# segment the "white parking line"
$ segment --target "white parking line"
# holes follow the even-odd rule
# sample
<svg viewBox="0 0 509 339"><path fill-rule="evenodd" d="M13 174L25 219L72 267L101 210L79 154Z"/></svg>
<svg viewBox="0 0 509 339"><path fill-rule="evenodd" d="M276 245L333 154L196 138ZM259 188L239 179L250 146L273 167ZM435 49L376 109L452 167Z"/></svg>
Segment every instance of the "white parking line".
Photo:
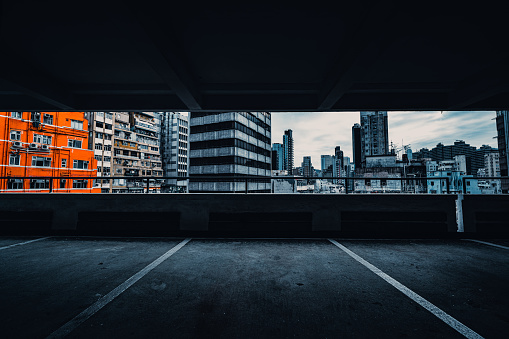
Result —
<svg viewBox="0 0 509 339"><path fill-rule="evenodd" d="M376 274L398 290L423 307L448 325L463 335L467 338L483 338L483 337L448 314L419 295L411 290L388 275L350 250L333 239L327 239L333 244L342 250L354 259Z"/></svg>
<svg viewBox="0 0 509 339"><path fill-rule="evenodd" d="M488 242L472 239L464 239L462 240L468 241L475 242L488 245L495 247L501 248L504 249L509 250L509 247L496 244L495 244Z"/></svg>
<svg viewBox="0 0 509 339"><path fill-rule="evenodd" d="M95 303L86 309L61 327L48 336L47 338L62 338L66 336L84 322L131 286L164 261L175 253L190 241L192 238L187 238L155 260L140 271L132 276L123 283L101 298Z"/></svg>
<svg viewBox="0 0 509 339"><path fill-rule="evenodd" d="M10 245L2 247L0 247L0 250L11 248L17 246L19 246L31 243L42 240L50 238L51 237L42 237L44 238L40 238L28 241L23 242Z"/></svg>

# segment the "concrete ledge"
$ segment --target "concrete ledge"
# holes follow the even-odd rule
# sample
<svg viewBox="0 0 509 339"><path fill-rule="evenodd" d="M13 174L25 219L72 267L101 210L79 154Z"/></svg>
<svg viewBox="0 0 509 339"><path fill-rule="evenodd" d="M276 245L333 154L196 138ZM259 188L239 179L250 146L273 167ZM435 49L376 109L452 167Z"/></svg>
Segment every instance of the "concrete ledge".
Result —
<svg viewBox="0 0 509 339"><path fill-rule="evenodd" d="M465 195L462 204L464 229L466 233L476 234L479 236L509 236L509 195Z"/></svg>
<svg viewBox="0 0 509 339"><path fill-rule="evenodd" d="M298 236L339 235L377 237L386 236L423 237L457 233L455 195L407 195L403 194L361 195L239 194L5 194L0 196L0 218L3 212L19 212L30 214L45 212L52 214L50 229L34 226L29 232L39 229L41 233L96 234L112 234L122 229L122 223L137 235L171 235L194 234L256 236L269 235L293 237ZM1 220L0 232L12 234L23 233L24 229L17 226L16 219L6 223ZM102 212L118 216L119 220L96 220ZM163 220L170 214L181 220ZM301 215L300 220L294 220L291 215ZM129 217L129 213L138 213L135 218ZM95 219L86 213L96 213ZM138 215L146 213L146 220ZM121 218L123 212L126 218Z"/></svg>

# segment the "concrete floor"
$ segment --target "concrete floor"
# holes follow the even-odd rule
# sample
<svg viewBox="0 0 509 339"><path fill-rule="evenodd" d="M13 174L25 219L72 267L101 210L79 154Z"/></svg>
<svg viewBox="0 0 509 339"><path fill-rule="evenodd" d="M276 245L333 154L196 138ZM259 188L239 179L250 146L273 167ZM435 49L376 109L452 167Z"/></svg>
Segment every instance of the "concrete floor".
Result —
<svg viewBox="0 0 509 339"><path fill-rule="evenodd" d="M0 242L0 330L1 338L45 338L68 324L68 336L77 338L146 337L194 338L199 337L245 338L330 337L353 338L384 337L438 338L463 337L457 331L326 239L193 239L149 272L141 271L184 239L167 238L88 238L54 237L28 243L23 242L38 238L1 237ZM479 243L459 240L335 240L473 331L487 338L509 338L509 250ZM141 278L98 310L96 306L134 275ZM509 246L508 240L484 240L504 246ZM91 310L88 318L75 319L80 312Z"/></svg>

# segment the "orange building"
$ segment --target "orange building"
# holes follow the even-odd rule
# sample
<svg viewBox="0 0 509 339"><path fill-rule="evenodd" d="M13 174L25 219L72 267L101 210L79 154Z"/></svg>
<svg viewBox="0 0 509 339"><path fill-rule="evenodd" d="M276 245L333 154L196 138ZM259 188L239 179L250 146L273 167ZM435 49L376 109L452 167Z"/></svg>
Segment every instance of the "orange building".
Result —
<svg viewBox="0 0 509 339"><path fill-rule="evenodd" d="M100 189L93 188L94 180L97 176L97 163L92 150L88 150L88 122L83 112L0 112L0 177L11 177L0 181L0 192L49 192L51 183L53 192L79 193L100 193ZM19 179L15 177L80 177L67 179Z"/></svg>

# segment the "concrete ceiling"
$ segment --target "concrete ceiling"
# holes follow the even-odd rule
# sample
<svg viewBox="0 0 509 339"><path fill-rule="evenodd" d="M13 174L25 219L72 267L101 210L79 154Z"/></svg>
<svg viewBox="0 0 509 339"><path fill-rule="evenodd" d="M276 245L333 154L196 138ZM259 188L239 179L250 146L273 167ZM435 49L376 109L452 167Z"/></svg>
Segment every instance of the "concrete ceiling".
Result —
<svg viewBox="0 0 509 339"><path fill-rule="evenodd" d="M364 1L334 2L334 6L311 2L287 6L257 2L247 5L222 5L215 1L207 4L120 0L112 1L44 1L19 0L2 2L0 34L1 47L0 110L155 111L313 111L392 110L493 110L509 108L509 49L506 11L486 1L472 4L462 1L461 6L445 5L439 1Z"/></svg>

